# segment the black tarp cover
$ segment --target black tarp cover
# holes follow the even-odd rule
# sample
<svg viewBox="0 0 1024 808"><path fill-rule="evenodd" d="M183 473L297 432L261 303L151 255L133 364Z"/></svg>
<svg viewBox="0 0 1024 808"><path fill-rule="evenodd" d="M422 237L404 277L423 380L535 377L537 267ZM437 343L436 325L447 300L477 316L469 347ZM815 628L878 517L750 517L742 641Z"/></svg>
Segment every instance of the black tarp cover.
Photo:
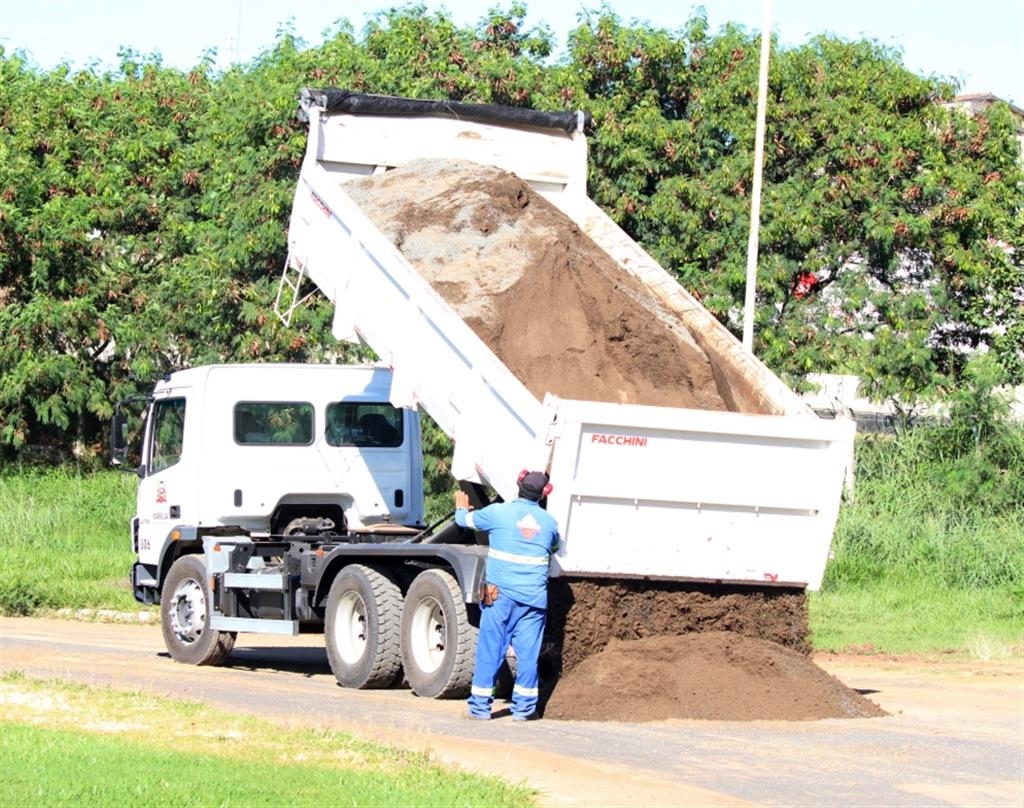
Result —
<svg viewBox="0 0 1024 808"><path fill-rule="evenodd" d="M438 116L498 125L526 126L574 132L579 126L588 126L592 120L590 114L567 111L544 111L490 104L478 104L448 101L416 99L360 93L334 88L302 88L300 95L299 119L308 122L307 110L313 105L328 113L388 116Z"/></svg>

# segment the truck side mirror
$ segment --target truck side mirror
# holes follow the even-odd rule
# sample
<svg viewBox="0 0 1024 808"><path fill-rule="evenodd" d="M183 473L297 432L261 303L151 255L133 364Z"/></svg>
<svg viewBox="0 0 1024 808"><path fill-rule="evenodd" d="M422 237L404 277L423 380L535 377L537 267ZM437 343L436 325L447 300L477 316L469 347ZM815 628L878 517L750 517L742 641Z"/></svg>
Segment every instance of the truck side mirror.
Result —
<svg viewBox="0 0 1024 808"><path fill-rule="evenodd" d="M133 395L119 401L115 404L110 426L110 461L113 466L129 469L128 462L133 453L137 453L139 448L136 443L138 435L134 432L136 428L135 423L144 410L144 405L149 402L149 397L144 395Z"/></svg>
<svg viewBox="0 0 1024 808"><path fill-rule="evenodd" d="M110 449L111 464L117 466L123 465L127 458L128 448L127 419L123 411L117 408L111 420Z"/></svg>

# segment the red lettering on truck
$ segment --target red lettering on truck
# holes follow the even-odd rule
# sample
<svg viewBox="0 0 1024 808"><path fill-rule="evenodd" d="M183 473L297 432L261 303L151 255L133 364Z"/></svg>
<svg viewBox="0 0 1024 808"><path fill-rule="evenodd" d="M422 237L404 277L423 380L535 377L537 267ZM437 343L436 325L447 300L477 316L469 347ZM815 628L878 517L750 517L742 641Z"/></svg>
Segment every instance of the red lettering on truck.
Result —
<svg viewBox="0 0 1024 808"><path fill-rule="evenodd" d="M326 217L331 217L332 213L330 209L322 199L314 192L310 191L311 197L314 203Z"/></svg>
<svg viewBox="0 0 1024 808"><path fill-rule="evenodd" d="M636 446L643 447L647 445L648 438L643 436L635 436L616 434L593 433L591 437L591 443L604 444L620 446Z"/></svg>

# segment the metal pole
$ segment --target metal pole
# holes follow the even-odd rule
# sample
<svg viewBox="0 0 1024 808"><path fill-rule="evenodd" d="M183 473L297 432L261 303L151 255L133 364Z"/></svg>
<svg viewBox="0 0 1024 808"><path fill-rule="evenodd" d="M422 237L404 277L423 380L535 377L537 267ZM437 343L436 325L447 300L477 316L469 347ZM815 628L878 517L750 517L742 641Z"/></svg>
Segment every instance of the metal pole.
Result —
<svg viewBox="0 0 1024 808"><path fill-rule="evenodd" d="M765 113L768 78L768 69L771 40L771 0L763 0L763 18L761 34L760 64L753 177L750 227L748 240L743 339L745 349L752 350L758 257L759 228L765 130Z"/></svg>

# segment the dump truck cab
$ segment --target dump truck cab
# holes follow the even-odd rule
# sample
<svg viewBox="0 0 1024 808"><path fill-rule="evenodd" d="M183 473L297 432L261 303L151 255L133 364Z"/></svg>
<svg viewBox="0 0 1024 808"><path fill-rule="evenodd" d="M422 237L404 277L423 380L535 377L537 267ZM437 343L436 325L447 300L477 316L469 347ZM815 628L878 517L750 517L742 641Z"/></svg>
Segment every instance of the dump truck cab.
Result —
<svg viewBox="0 0 1024 808"><path fill-rule="evenodd" d="M154 603L159 582L177 557L200 546L204 536L325 536L375 531L392 526L420 526L424 513L419 414L389 404L391 373L385 367L321 365L207 365L170 374L155 386L146 412L132 544L139 557L133 578L137 596Z"/></svg>

